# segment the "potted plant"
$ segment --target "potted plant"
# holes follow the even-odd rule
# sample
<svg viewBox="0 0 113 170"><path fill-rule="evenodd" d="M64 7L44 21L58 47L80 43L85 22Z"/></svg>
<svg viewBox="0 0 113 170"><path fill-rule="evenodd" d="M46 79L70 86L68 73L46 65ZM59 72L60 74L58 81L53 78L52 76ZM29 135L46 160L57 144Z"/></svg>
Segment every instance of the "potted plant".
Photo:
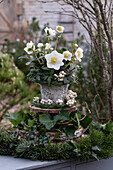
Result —
<svg viewBox="0 0 113 170"><path fill-rule="evenodd" d="M28 75L28 78L32 81L40 84L41 97L41 101L38 97L34 97L34 103L38 105L39 104L41 108L44 104L49 105L47 106L52 105L55 107L59 105L61 106L59 107L63 107L65 106L70 107L74 105L76 101L75 102L75 97L78 97L77 96L76 92L68 91L69 84L71 84L75 79L75 74L78 62L81 62L81 58L83 57L83 50L79 47L78 46L76 40L72 45L72 52L65 48L57 49L57 45L60 38L63 33L64 29L64 27L60 25L56 27L56 31L51 29L51 28L46 27L45 30L46 35L47 39L48 42L46 44L40 43L39 44L38 42L37 49L32 41L28 42L25 48L23 49L29 54L29 58L28 56L20 57L20 59L25 58L31 60L25 64L27 65L31 64L30 69L30 71ZM54 49L52 46L53 44L52 39L55 35L56 37L56 43Z"/></svg>

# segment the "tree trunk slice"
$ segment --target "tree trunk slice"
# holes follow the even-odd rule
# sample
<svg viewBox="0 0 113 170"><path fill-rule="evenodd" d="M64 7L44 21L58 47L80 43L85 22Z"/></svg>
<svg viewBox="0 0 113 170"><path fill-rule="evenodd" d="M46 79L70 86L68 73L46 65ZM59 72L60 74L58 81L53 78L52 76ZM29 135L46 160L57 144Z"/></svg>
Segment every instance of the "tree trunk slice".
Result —
<svg viewBox="0 0 113 170"><path fill-rule="evenodd" d="M76 110L76 107L75 106L68 108L52 109L45 109L33 106L31 106L29 107L30 111L33 111L41 113L47 112L48 113L54 113L52 114L57 113L58 113L62 110L69 110L67 111L72 112Z"/></svg>

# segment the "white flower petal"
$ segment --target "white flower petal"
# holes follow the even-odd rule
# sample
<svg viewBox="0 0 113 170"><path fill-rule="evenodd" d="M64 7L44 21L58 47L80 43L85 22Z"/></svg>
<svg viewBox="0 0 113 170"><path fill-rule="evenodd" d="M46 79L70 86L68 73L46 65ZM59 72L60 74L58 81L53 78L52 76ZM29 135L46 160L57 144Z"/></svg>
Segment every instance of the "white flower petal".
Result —
<svg viewBox="0 0 113 170"><path fill-rule="evenodd" d="M51 50L51 44L50 43L46 43L46 45L45 49L49 50L50 48Z"/></svg>
<svg viewBox="0 0 113 170"><path fill-rule="evenodd" d="M62 26L56 26L56 31L59 33L63 33L64 29L64 27Z"/></svg>
<svg viewBox="0 0 113 170"><path fill-rule="evenodd" d="M81 59L83 56L83 51L80 47L76 50L75 55L78 61L79 60L81 63Z"/></svg>
<svg viewBox="0 0 113 170"><path fill-rule="evenodd" d="M47 61L47 67L50 68L54 68L55 70L59 70L61 65L62 66L65 64L61 61L64 59L64 56L56 51L54 51L49 54L45 55L45 57ZM53 62L52 63L52 61L53 61Z"/></svg>
<svg viewBox="0 0 113 170"><path fill-rule="evenodd" d="M32 54L33 52L34 49L35 51L35 46L31 40L30 43L29 41L24 49L28 54Z"/></svg>
<svg viewBox="0 0 113 170"><path fill-rule="evenodd" d="M65 51L63 52L64 58L67 62L68 59L70 62L72 55L72 53L68 51Z"/></svg>
<svg viewBox="0 0 113 170"><path fill-rule="evenodd" d="M37 47L40 48L43 46L43 43L38 43Z"/></svg>
<svg viewBox="0 0 113 170"><path fill-rule="evenodd" d="M51 28L46 27L45 29L44 29L46 34L49 36L55 36L56 35L56 31L51 29Z"/></svg>

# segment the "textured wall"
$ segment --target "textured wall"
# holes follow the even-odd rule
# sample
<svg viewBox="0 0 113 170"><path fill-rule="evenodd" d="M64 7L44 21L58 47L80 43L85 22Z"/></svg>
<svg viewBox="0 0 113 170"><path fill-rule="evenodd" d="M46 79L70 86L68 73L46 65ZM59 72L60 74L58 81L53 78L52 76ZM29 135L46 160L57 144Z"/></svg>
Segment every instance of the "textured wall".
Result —
<svg viewBox="0 0 113 170"><path fill-rule="evenodd" d="M80 32L85 34L87 39L88 35L87 36L86 32L82 26L80 24L73 16L69 16L70 14L69 12L66 16L66 13L63 11L73 11L73 8L70 6L66 4L62 1L59 2L61 3L55 2L52 0L47 0L49 1L43 0L24 0L24 10L26 19L30 22L31 22L32 18L33 17L35 16L39 22L42 28L45 23L49 22L51 27L54 29L55 29L55 26L59 24L63 25L65 28L65 37L68 41L72 41L76 39L77 35L77 32L81 31Z"/></svg>

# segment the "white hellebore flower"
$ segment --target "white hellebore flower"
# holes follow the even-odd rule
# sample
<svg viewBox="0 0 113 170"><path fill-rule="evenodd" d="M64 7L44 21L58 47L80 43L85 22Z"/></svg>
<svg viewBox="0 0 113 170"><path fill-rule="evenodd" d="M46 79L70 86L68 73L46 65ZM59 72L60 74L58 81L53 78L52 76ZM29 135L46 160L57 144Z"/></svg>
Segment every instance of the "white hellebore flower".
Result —
<svg viewBox="0 0 113 170"><path fill-rule="evenodd" d="M83 57L83 51L80 47L76 50L75 54L77 59L81 62L81 58Z"/></svg>
<svg viewBox="0 0 113 170"><path fill-rule="evenodd" d="M49 50L50 48L51 50L51 46L50 43L46 43L46 45L45 49Z"/></svg>
<svg viewBox="0 0 113 170"><path fill-rule="evenodd" d="M59 70L61 65L62 66L65 64L61 61L64 59L64 56L56 51L54 51L49 54L46 54L45 57L47 61L47 67L50 68L54 68L55 70Z"/></svg>
<svg viewBox="0 0 113 170"><path fill-rule="evenodd" d="M75 44L75 47L78 47L78 44Z"/></svg>
<svg viewBox="0 0 113 170"><path fill-rule="evenodd" d="M38 43L37 47L40 48L43 46L43 43Z"/></svg>
<svg viewBox="0 0 113 170"><path fill-rule="evenodd" d="M28 54L32 54L33 52L34 49L35 51L35 46L31 40L30 42L28 42L26 47L24 49Z"/></svg>
<svg viewBox="0 0 113 170"><path fill-rule="evenodd" d="M56 31L59 33L63 33L64 29L64 27L62 26L56 26Z"/></svg>
<svg viewBox="0 0 113 170"><path fill-rule="evenodd" d="M70 62L72 55L72 53L68 51L65 51L63 52L64 58L67 62L68 59Z"/></svg>
<svg viewBox="0 0 113 170"><path fill-rule="evenodd" d="M51 28L46 27L44 30L45 30L46 35L51 36L55 36L56 35L56 31L51 29Z"/></svg>

